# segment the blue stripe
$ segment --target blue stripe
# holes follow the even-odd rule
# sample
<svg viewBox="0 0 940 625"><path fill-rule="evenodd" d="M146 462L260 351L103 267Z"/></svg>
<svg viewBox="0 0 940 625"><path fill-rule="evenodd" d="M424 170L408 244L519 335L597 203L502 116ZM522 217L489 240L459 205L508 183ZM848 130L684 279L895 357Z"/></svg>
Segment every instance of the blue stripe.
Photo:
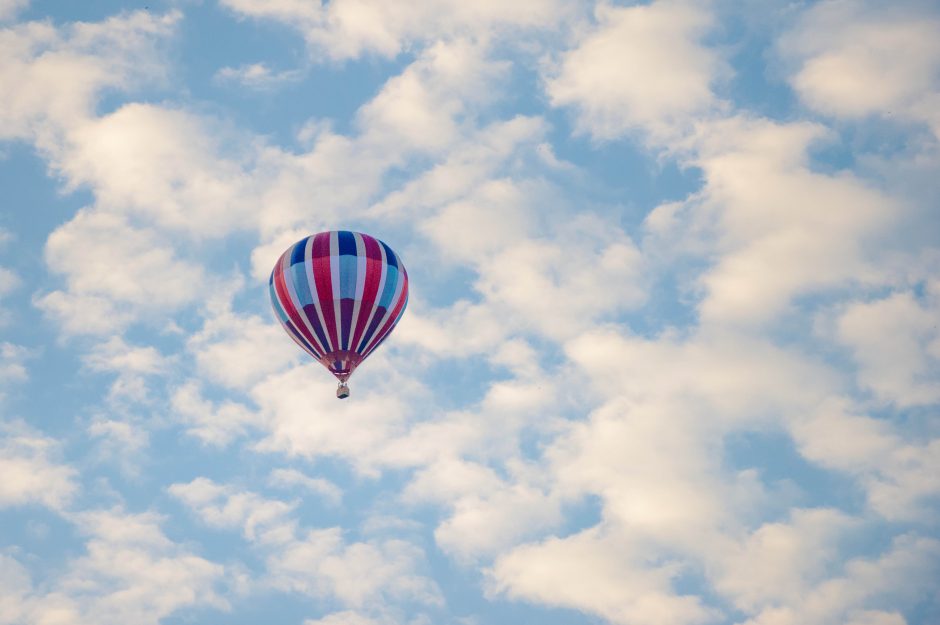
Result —
<svg viewBox="0 0 940 625"><path fill-rule="evenodd" d="M393 298L399 277L398 270L395 266L391 265L387 267L387 274L383 292L379 300L378 306L388 309Z"/></svg>
<svg viewBox="0 0 940 625"><path fill-rule="evenodd" d="M358 257L346 255L339 257L340 298L343 299L347 298L351 299L355 299L358 267Z"/></svg>
<svg viewBox="0 0 940 625"><path fill-rule="evenodd" d="M347 255L356 256L357 252L355 236L351 231L338 231L337 235L338 243L338 254L341 256Z"/></svg>
<svg viewBox="0 0 940 625"><path fill-rule="evenodd" d="M291 279L300 304L301 308L313 303L312 295L307 276L306 267L304 263L291 265L290 270Z"/></svg>
<svg viewBox="0 0 940 625"><path fill-rule="evenodd" d="M289 319L286 313L283 309L277 296L275 288L273 284L268 285L273 308L278 318L282 324L288 324Z"/></svg>
<svg viewBox="0 0 940 625"><path fill-rule="evenodd" d="M304 253L307 243L307 239L305 238L294 245L291 255L291 264L292 266L299 263L303 263L304 259Z"/></svg>
<svg viewBox="0 0 940 625"><path fill-rule="evenodd" d="M385 251L386 259L387 264L392 267L398 267L398 263L397 258L394 252L382 241L377 241L381 244Z"/></svg>

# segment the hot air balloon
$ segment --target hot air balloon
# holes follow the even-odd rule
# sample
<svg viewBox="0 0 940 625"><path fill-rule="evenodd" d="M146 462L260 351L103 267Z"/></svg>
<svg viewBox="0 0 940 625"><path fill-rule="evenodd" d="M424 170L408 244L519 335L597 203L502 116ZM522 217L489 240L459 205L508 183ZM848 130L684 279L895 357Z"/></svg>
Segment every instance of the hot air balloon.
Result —
<svg viewBox="0 0 940 625"><path fill-rule="evenodd" d="M386 243L366 234L349 231L326 231L307 237L288 248L277 261L269 281L270 296L275 313L288 335L305 351L326 367L339 381L337 397L342 399L349 396L348 379L353 372L389 335L403 315L408 299L408 274L398 255Z"/></svg>

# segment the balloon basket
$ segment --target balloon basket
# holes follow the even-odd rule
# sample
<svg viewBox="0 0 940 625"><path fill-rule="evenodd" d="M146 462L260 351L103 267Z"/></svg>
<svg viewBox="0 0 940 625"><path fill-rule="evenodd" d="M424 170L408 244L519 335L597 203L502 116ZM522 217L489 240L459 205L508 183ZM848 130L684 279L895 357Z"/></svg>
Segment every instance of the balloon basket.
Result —
<svg viewBox="0 0 940 625"><path fill-rule="evenodd" d="M350 393L350 389L346 383L341 382L338 386L336 393L337 399L344 399L349 397Z"/></svg>

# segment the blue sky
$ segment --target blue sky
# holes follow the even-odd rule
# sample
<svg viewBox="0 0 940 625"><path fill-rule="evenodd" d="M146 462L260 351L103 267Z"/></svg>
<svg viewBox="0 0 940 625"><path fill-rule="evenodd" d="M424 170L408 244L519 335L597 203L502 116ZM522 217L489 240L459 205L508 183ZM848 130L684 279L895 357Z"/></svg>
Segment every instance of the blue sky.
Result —
<svg viewBox="0 0 940 625"><path fill-rule="evenodd" d="M928 625L940 621L940 420L940 217L940 13L932 2L573 2L558 0L387 3L376 0L178 0L72 2L0 0L0 461L0 623L95 624L489 625L527 623L646 625ZM410 306L391 338L354 374L350 400L336 401L332 376L295 346L276 323L267 300L266 278L281 251L303 236L327 229L356 229L378 236L397 251L410 271Z"/></svg>

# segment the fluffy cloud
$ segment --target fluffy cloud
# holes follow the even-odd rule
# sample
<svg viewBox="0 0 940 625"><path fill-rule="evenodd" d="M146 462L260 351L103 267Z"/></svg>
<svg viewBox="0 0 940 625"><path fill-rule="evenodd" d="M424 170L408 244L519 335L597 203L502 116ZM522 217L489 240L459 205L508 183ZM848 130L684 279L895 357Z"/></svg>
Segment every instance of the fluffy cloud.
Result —
<svg viewBox="0 0 940 625"><path fill-rule="evenodd" d="M526 0L509 4L488 0L468 4L452 0L424 0L394 7L378 0L341 0L320 6L294 0L223 0L222 4L241 15L280 21L298 29L315 52L333 59L353 58L365 53L392 57L413 44L465 35L487 39L495 34L511 33L528 28L553 26L572 13L571 8L556 0Z"/></svg>
<svg viewBox="0 0 940 625"><path fill-rule="evenodd" d="M28 379L28 371L25 364L27 359L31 353L25 347L6 342L0 344L0 392L6 387L15 383L24 381Z"/></svg>
<svg viewBox="0 0 940 625"><path fill-rule="evenodd" d="M322 478L312 478L295 469L277 469L271 472L268 482L271 485L282 488L298 487L320 496L329 503L333 505L338 505L342 498L342 491L337 485L330 481Z"/></svg>
<svg viewBox="0 0 940 625"><path fill-rule="evenodd" d="M267 432L258 449L310 458L325 457L341 458L351 463L360 473L375 475L384 464L383 453L390 441L402 435L415 417L415 409L406 403L405 398L426 396L427 391L414 380L409 379L378 353L356 375L353 392L357 394L357 401L337 404L334 391L335 380L317 363L311 363L267 378L252 389L251 398L259 406L261 425Z"/></svg>
<svg viewBox="0 0 940 625"><path fill-rule="evenodd" d="M871 254L879 234L891 223L891 215L901 210L896 201L847 171L832 175L813 171L809 161L809 147L822 136L823 128L809 123L780 124L764 119L734 117L704 126L696 140L694 163L704 171L704 188L684 202L661 205L646 218L647 246L659 253L670 249L675 254L709 255L716 260L699 278L705 297L699 308L704 323L761 324L788 310L794 298L828 288L875 282L883 278Z"/></svg>
<svg viewBox="0 0 940 625"><path fill-rule="evenodd" d="M300 70L274 71L264 63L256 63L248 65L244 65L237 68L233 67L224 67L215 74L215 80L222 83L233 82L252 89L261 90L271 89L286 83L298 81L302 76Z"/></svg>
<svg viewBox="0 0 940 625"><path fill-rule="evenodd" d="M709 622L716 616L697 596L675 594L671 587L672 580L682 572L682 565L677 562L647 563L651 556L642 545L624 539L618 534L595 528L564 538L551 538L542 543L520 546L499 558L490 572L491 589L509 596L554 606L573 608L595 614L612 623L627 625L655 622L667 625L683 625Z"/></svg>
<svg viewBox="0 0 940 625"><path fill-rule="evenodd" d="M273 317L266 320L256 316L244 316L233 313L228 306L208 316L201 330L188 340L188 348L193 354L199 371L205 379L236 390L247 391L256 383L273 373L281 371L288 365L296 361L301 353L292 342L284 343L285 331L273 321Z"/></svg>
<svg viewBox="0 0 940 625"><path fill-rule="evenodd" d="M251 427L260 424L256 412L244 404L229 400L214 402L205 397L198 382L190 381L175 389L171 397L170 405L176 420L183 424L188 433L208 445L224 446L243 434Z"/></svg>
<svg viewBox="0 0 940 625"><path fill-rule="evenodd" d="M318 59L414 53L341 123L291 118L295 143L232 129L181 89L161 103L121 101L104 113L94 108L104 90L158 86L167 69L159 49L180 18L133 13L92 25L14 25L0 35L7 58L0 84L22 88L0 106L0 136L31 141L70 191L88 189L95 199L49 236L45 260L64 286L41 286L33 300L69 334L102 334L102 340L70 340L88 370L118 375L109 398L150 403L230 462L233 484L198 478L166 488L199 521L234 542L232 573L167 538L154 513L64 512L88 538L85 553L64 563L62 578L32 581L27 558L0 557L0 620L148 623L193 606L226 607L216 587L227 574L238 577L238 591L298 593L332 611L309 625L381 625L428 620L409 612L442 606L444 593L430 577L424 537L459 565L462 579L484 570L490 595L572 609L612 623L701 623L898 625L937 570L933 530L940 448L921 415L937 402L937 305L930 249L897 250L898 221L923 230L918 241L933 245L910 200L858 163L822 164L817 151L845 139L821 122L759 118L714 95L734 58L710 42L717 20L708 5L664 0L633 6L598 5L592 19L558 26L582 8L545 1L456 3L431 0L399 8L368 1L224 0L237 16L275 19L299 30ZM303 356L264 313L264 282L276 256L301 236L339 223L393 233L415 278L410 309L391 342L355 375L352 401L336 402L329 374ZM928 120L936 51L906 7L878 12L859 4L822 2L806 11L780 45L795 89L813 111L854 118L895 108L911 119ZM579 132L632 149L631 134L701 174L701 186L687 197L660 204L635 228L622 206L595 205L581 190L580 143L561 136L543 99L574 114ZM42 504L59 512L74 504L79 475L57 461L57 442L16 425L3 438L4 505ZM124 453L130 468L148 443L191 457L191 449L168 442L109 401L74 436ZM853 82L885 73L897 61L881 51L897 43L900 65L881 93L849 102ZM218 82L274 80L273 64L261 63L218 71ZM333 482L287 465L293 457L353 474L353 484ZM0 374L25 383L23 348L4 343ZM389 513L390 518L353 527L323 526L323 514L352 519ZM734 442L770 438L759 458L736 458ZM853 509L818 484L822 472L846 485ZM545 94L512 95L520 78L542 83ZM94 486L114 496L127 485L103 479ZM895 538L887 550L866 542L868 533ZM311 523L301 493L323 504ZM356 488L380 492L363 511ZM248 575L239 549L263 569ZM239 276L251 246L251 282ZM875 15L888 16L882 34L873 27Z"/></svg>
<svg viewBox="0 0 940 625"><path fill-rule="evenodd" d="M172 359L165 356L152 346L136 346L128 344L119 336L113 336L106 341L95 346L83 360L89 370L116 374L116 379L112 384L109 396L112 400L125 399L136 402L145 402L150 399L150 389L147 379L164 375L168 372Z"/></svg>
<svg viewBox="0 0 940 625"><path fill-rule="evenodd" d="M70 333L110 334L138 316L154 319L156 314L175 309L192 302L201 294L206 279L201 267L177 258L173 248L152 230L135 227L119 216L88 209L51 234L46 247L46 261L52 270L66 277L68 290L49 293L38 298L38 306L59 322L63 332Z"/></svg>
<svg viewBox="0 0 940 625"><path fill-rule="evenodd" d="M547 490L539 475L539 468L510 463L508 479L502 479L496 471L480 463L450 459L441 459L418 472L403 494L407 502L433 501L448 506L450 512L439 524L435 531L435 540L442 549L465 563L494 556L526 537L539 535L557 526L562 520L562 499Z"/></svg>
<svg viewBox="0 0 940 625"><path fill-rule="evenodd" d="M59 510L67 505L79 488L76 482L77 472L71 466L57 462L56 457L59 453L59 444L56 440L46 437L22 424L14 423L0 423L0 471L5 476L0 485L0 505L5 507L37 503Z"/></svg>
<svg viewBox="0 0 940 625"><path fill-rule="evenodd" d="M392 539L373 543L360 542L345 544L340 528L309 530L267 558L267 565L271 575L271 583L278 587L318 597L334 597L346 606L374 608L380 607L384 601L409 600L428 605L439 605L443 602L439 590L432 580L417 573L416 569L422 564L424 554L418 547L408 541Z"/></svg>
<svg viewBox="0 0 940 625"><path fill-rule="evenodd" d="M209 606L224 609L228 606L217 594L214 587L223 575L223 567L195 555L168 539L159 527L159 519L150 514L134 515L115 510L85 512L76 516L75 521L82 532L89 536L83 555L70 560L62 576L48 583L31 589L20 571L16 616L26 622L92 624L106 625L130 622L155 625L175 611L192 606Z"/></svg>
<svg viewBox="0 0 940 625"><path fill-rule="evenodd" d="M407 541L392 539L379 541L346 543L341 528L312 529L300 527L291 512L295 505L269 499L203 478L199 478L187 484L173 484L168 491L195 511L206 524L216 527L241 527L246 539L254 543L264 555L268 572L263 583L282 589L323 598L334 598L345 606L379 611L386 600L407 599L430 605L441 604L440 592L432 581L416 572L424 560L423 551Z"/></svg>
<svg viewBox="0 0 940 625"><path fill-rule="evenodd" d="M711 26L713 19L707 6L689 2L662 0L646 5L619 7L600 2L596 10L596 27L585 34L572 49L565 53L547 77L547 90L553 105L574 107L578 128L598 139L613 139L633 129L642 129L657 135L673 132L689 125L694 116L708 112L717 105L710 86L725 67L715 49L701 44L701 38Z"/></svg>
<svg viewBox="0 0 940 625"><path fill-rule="evenodd" d="M940 466L940 438L925 436L918 440L906 440L905 431L889 421L877 419L861 414L843 400L828 400L806 416L794 420L789 427L803 456L823 467L840 471L857 478L864 489L871 508L883 517L894 520L909 520L931 518L930 505L940 493L940 487L932 477Z"/></svg>
<svg viewBox="0 0 940 625"><path fill-rule="evenodd" d="M105 116L88 120L73 127L54 161L56 168L68 181L71 187L90 187L95 193L96 209L133 214L164 228L211 239L248 226L258 206L245 174L246 161L255 155L250 145L240 146L237 133L191 113L150 104L130 103Z"/></svg>
<svg viewBox="0 0 940 625"><path fill-rule="evenodd" d="M285 532L292 532L294 522L287 518L297 504L274 500L269 500L250 492L238 492L233 487L219 485L206 478L199 478L187 484L175 484L168 488L169 493L193 509L205 523L213 527L226 528L242 528L244 535L248 540L264 542L272 540L282 540Z"/></svg>
<svg viewBox="0 0 940 625"><path fill-rule="evenodd" d="M814 509L808 510L792 509L788 522L766 523L749 535L745 540L729 544L713 566L716 570L714 576L716 589L724 595L732 598L739 609L752 613L761 606L779 605L797 605L816 584L825 579L829 569L839 556L839 538L857 522L838 511L827 509Z"/></svg>
<svg viewBox="0 0 940 625"><path fill-rule="evenodd" d="M0 0L0 20L6 20L13 17L21 10L29 4L30 0Z"/></svg>
<svg viewBox="0 0 940 625"><path fill-rule="evenodd" d="M923 3L903 2L888 6L862 0L822 2L808 9L795 26L781 41L780 48L785 57L794 67L791 83L803 101L811 107L824 113L852 118L873 114L906 118L927 122L940 137L940 117L936 112L940 96L940 49L936 34L940 26L940 16L934 11L922 11Z"/></svg>
<svg viewBox="0 0 940 625"><path fill-rule="evenodd" d="M879 398L891 401L903 407L940 403L940 334L937 330L936 320L940 313L940 282L931 285L925 302L920 302L910 293L897 293L885 299L851 304L840 315L836 323L836 330L839 341L851 350L859 367L859 381L874 392Z"/></svg>
<svg viewBox="0 0 940 625"><path fill-rule="evenodd" d="M16 273L4 267L0 267L0 296L4 296L16 288L21 283Z"/></svg>
<svg viewBox="0 0 940 625"><path fill-rule="evenodd" d="M908 596L921 594L929 588L937 573L938 544L935 540L903 534L895 539L890 549L877 558L856 558L845 563L843 574L830 578L810 589L794 603L782 606L769 606L753 618L746 621L745 625L794 625L811 622L823 625L835 625L839 623L887 623L906 622L896 611L879 609L887 602Z"/></svg>
<svg viewBox="0 0 940 625"><path fill-rule="evenodd" d="M68 129L89 118L98 95L104 88L123 88L141 84L146 80L160 80L164 75L157 44L172 33L180 15L174 12L161 16L142 11L111 18L99 23L74 23L59 30L50 23L36 22L21 24L0 31L0 48L6 61L0 71L0 90L10 95L0 105L0 138L35 139L42 148L54 150Z"/></svg>

